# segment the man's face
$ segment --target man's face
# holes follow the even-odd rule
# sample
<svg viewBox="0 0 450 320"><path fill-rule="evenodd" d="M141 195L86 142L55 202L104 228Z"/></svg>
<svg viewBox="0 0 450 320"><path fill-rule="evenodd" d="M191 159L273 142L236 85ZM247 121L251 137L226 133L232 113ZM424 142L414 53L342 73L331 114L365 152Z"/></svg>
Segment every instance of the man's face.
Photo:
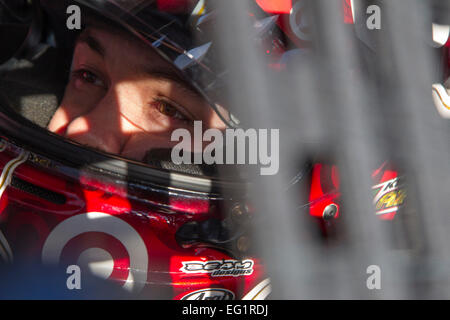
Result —
<svg viewBox="0 0 450 320"><path fill-rule="evenodd" d="M61 104L48 125L50 131L55 132L80 143L111 153L138 160L142 160L149 149L156 148L170 148L178 142L170 142L171 132L178 128L185 128L193 132L193 120L202 120L204 129L211 128L223 129L225 125L199 94L183 81L175 69L144 44L135 39L120 32L111 33L100 28L90 28L81 34L75 48L70 79Z"/></svg>

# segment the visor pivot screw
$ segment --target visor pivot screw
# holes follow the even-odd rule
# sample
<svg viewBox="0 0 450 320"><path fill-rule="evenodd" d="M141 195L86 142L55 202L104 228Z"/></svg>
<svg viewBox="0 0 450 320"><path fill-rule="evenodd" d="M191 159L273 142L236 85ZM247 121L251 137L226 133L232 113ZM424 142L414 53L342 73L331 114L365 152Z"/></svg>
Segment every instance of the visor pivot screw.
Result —
<svg viewBox="0 0 450 320"><path fill-rule="evenodd" d="M336 217L338 211L338 207L334 204L329 204L323 211L323 219L326 220L330 220Z"/></svg>
<svg viewBox="0 0 450 320"><path fill-rule="evenodd" d="M232 207L231 211L231 215L233 220L240 223L245 222L248 217L247 214L248 211L246 206L241 204L242 203L237 203Z"/></svg>

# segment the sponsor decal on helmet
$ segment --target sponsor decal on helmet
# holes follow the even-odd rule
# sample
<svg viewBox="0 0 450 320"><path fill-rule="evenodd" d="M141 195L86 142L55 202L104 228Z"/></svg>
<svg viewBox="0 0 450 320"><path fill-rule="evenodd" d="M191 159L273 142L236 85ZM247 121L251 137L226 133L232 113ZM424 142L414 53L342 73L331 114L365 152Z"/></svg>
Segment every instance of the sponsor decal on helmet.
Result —
<svg viewBox="0 0 450 320"><path fill-rule="evenodd" d="M73 216L63 221L54 228L44 244L42 251L42 260L44 264L58 265L64 252L70 251L70 247L76 247L79 254L76 264L86 267L92 274L105 278L111 278L113 273L120 269L126 269L123 287L130 292L137 293L143 288L147 280L148 258L148 253L146 245L136 230L123 220L110 214L98 212L90 212ZM99 235L106 237L108 242L114 244L106 248L99 243ZM116 263L123 261L127 260L127 266L116 267ZM123 260L123 253L129 256Z"/></svg>
<svg viewBox="0 0 450 320"><path fill-rule="evenodd" d="M392 212L397 211L399 206L403 204L406 197L406 191L398 187L398 178L396 178L389 180L377 185L373 186L372 188L375 193L374 202L376 209L376 214L380 215Z"/></svg>
<svg viewBox="0 0 450 320"><path fill-rule="evenodd" d="M207 289L203 289L194 291L187 294L180 299L181 300L233 300L235 296L233 292L229 290L220 288L209 288Z"/></svg>
<svg viewBox="0 0 450 320"><path fill-rule="evenodd" d="M222 260L200 261L192 261L182 262L183 266L179 270L185 273L208 273L211 277L232 276L234 277L241 276L251 275L253 272L254 261L250 259L245 260Z"/></svg>

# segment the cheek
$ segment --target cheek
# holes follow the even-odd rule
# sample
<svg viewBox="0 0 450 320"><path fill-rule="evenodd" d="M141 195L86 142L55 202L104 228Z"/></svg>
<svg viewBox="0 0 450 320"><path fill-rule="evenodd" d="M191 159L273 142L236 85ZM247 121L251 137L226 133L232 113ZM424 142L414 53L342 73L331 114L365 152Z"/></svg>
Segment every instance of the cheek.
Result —
<svg viewBox="0 0 450 320"><path fill-rule="evenodd" d="M228 127L226 125L223 121L214 111L210 118L209 123L209 128L215 128L223 131L224 130Z"/></svg>
<svg viewBox="0 0 450 320"><path fill-rule="evenodd" d="M218 129L222 131L226 129L228 127L227 126L217 113L209 106L207 104L204 109L205 110L209 110L202 116L203 126L203 130L210 129Z"/></svg>
<svg viewBox="0 0 450 320"><path fill-rule="evenodd" d="M98 93L88 93L77 90L74 81L72 81L67 85L63 100L53 116L48 126L48 130L49 130L58 134L64 134L64 130L70 123L74 119L86 113L93 108L102 99L102 95Z"/></svg>

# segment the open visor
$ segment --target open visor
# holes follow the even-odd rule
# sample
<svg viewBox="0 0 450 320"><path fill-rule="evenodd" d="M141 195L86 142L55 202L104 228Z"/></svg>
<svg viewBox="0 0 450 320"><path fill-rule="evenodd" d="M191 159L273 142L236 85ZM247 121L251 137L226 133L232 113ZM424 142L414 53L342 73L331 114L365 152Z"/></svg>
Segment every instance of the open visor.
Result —
<svg viewBox="0 0 450 320"><path fill-rule="evenodd" d="M240 127L239 110L230 110L231 104L228 100L229 73L223 61L217 39L219 35L217 28L218 11L216 1L194 0L173 1L157 0L145 1L141 0L123 1L110 0L94 1L76 0L79 4L96 12L133 33L154 49L165 59L174 65L188 82L199 91L222 120L229 127ZM250 23L254 27L252 40L266 59L268 70L279 62L284 52L285 41L277 25L277 15L268 15L253 2L248 15Z"/></svg>
<svg viewBox="0 0 450 320"><path fill-rule="evenodd" d="M224 77L227 70L222 66L218 58L217 48L214 41L214 9L206 7L205 1L189 0L173 3L169 1L144 1L140 0L128 1L89 1L79 0L78 3L84 8L88 8L87 14L96 13L136 35L144 42L155 50L166 60L178 69L185 80L201 93L203 97L220 117L227 126L236 127L239 121L223 106L226 102Z"/></svg>
<svg viewBox="0 0 450 320"><path fill-rule="evenodd" d="M229 101L229 74L220 51L220 44L216 41L218 33L214 29L217 24L218 11L213 6L215 1L144 1L140 0L124 1L103 0L99 1L80 1L70 2L64 1L42 0L38 11L42 17L39 26L33 29L41 33L40 45L33 55L8 65L3 81L2 97L20 114L35 123L82 145L134 160L141 160L146 164L169 170L173 170L196 175L215 176L218 168L207 164L200 166L177 166L171 163L169 147L151 148L152 152L143 156L133 157L123 153L106 150L73 135L61 134L66 128L50 128L51 121L62 105L66 105L69 83L79 81L71 79L75 77L102 89L102 85L107 84L108 80L76 67L76 51L81 39L97 52L106 51L101 49L95 50L96 46L86 34L86 30L100 26L105 27L108 34L124 34L138 44L139 50L150 53L148 57L166 64L176 71L176 77L190 89L198 94L203 102L198 104L205 110L216 115L221 122L221 129L241 127L239 110L230 109L232 105ZM248 13L249 20L254 27L254 41L261 47L263 54L267 59L267 66L276 68L276 63L283 54L283 39L278 38L277 15L269 16L256 5L253 11ZM126 120L137 127L150 131L145 120L146 114L131 110L136 105L128 103L130 112L120 111ZM94 132L100 127L104 126L106 131L108 117L112 117L107 107L100 112L102 120L101 125L91 125L88 129ZM122 58L126 52L129 60L134 57L125 44L105 52L112 55L121 51ZM172 115L176 120L179 116L162 102L157 101L156 108ZM85 102L74 94L68 103L84 109ZM232 166L227 166L221 174L236 176ZM26 77L26 88L15 91L19 82L21 87ZM96 94L89 91L86 99L93 98ZM203 130L210 128L204 121ZM104 39L104 44L109 44L108 39ZM172 124L171 130L178 127ZM123 125L117 121L117 127ZM247 108L241 105L240 109Z"/></svg>

